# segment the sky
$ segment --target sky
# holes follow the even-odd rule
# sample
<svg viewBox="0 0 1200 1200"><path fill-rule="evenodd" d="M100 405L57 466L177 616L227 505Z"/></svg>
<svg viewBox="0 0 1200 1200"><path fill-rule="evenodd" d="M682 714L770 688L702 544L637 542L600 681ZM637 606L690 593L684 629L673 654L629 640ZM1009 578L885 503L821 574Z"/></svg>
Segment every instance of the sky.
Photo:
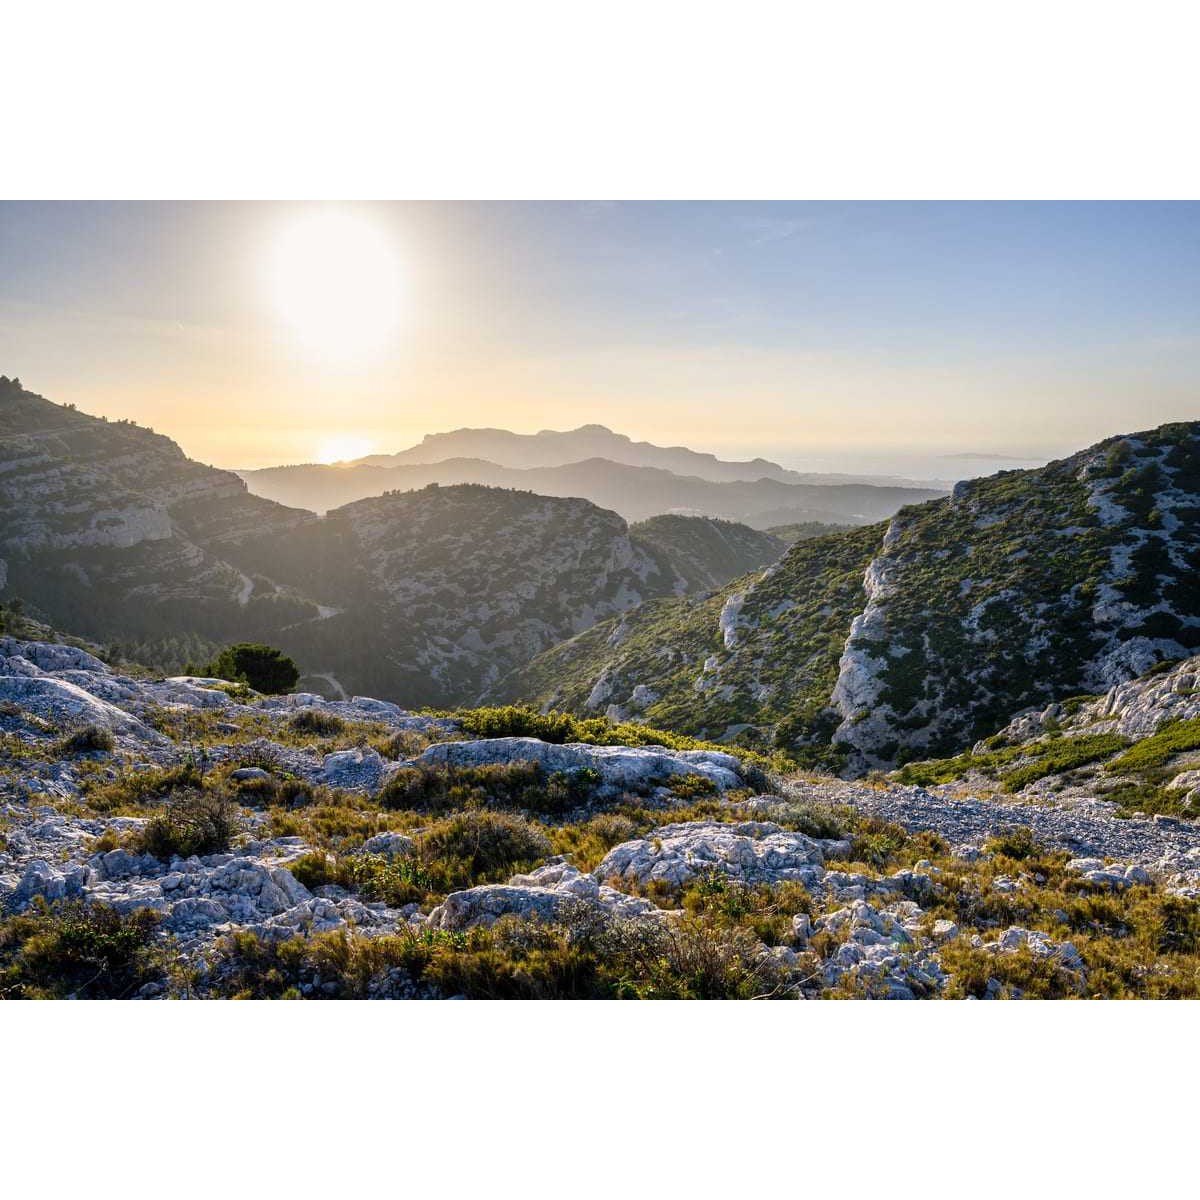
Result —
<svg viewBox="0 0 1200 1200"><path fill-rule="evenodd" d="M802 469L845 469L944 478L1051 459L1110 435L1200 416L1200 205L1179 203L346 203L0 203L0 370L41 395L94 414L134 419L172 437L194 458L231 468L398 451L429 433L468 425L527 431L600 423L638 438L744 458L759 455Z"/></svg>

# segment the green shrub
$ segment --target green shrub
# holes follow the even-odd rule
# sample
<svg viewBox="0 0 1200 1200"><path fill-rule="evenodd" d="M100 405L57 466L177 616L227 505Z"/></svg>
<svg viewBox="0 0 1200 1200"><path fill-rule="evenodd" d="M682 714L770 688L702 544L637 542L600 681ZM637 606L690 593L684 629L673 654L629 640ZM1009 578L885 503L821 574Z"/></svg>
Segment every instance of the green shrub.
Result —
<svg viewBox="0 0 1200 1200"><path fill-rule="evenodd" d="M1028 827L1020 826L1000 832L986 842L984 847L987 851L1019 861L1024 861L1038 854L1041 848L1035 841L1032 831Z"/></svg>
<svg viewBox="0 0 1200 1200"><path fill-rule="evenodd" d="M287 692L295 686L301 674L294 661L275 648L259 643L239 643L225 648L204 668L204 674L236 683L241 682L262 693L275 694Z"/></svg>
<svg viewBox="0 0 1200 1200"><path fill-rule="evenodd" d="M455 814L435 823L416 838L418 856L425 863L435 868L449 886L460 886L501 875L507 876L532 867L551 853L551 843L541 829L515 814L485 811L470 811Z"/></svg>
<svg viewBox="0 0 1200 1200"><path fill-rule="evenodd" d="M1060 774L1114 754L1129 745L1129 739L1116 734L1106 733L1054 739L1039 747L1029 748L1038 755L1033 762L1004 773L1000 777L1007 792L1016 792L1026 785L1051 774Z"/></svg>
<svg viewBox="0 0 1200 1200"><path fill-rule="evenodd" d="M236 805L222 793L195 791L185 791L172 796L166 803L164 810L152 817L135 837L134 844L138 852L149 854L163 860L227 852L239 827Z"/></svg>
<svg viewBox="0 0 1200 1200"><path fill-rule="evenodd" d="M89 807L100 812L110 812L123 807L137 807L156 802L178 791L201 788L203 780L202 772L198 765L189 761L170 768L133 771L124 774L114 780L87 788L83 796Z"/></svg>
<svg viewBox="0 0 1200 1200"><path fill-rule="evenodd" d="M439 811L486 806L517 808L545 814L560 814L587 803L601 781L598 772L588 767L574 772L546 773L537 762L518 762L474 767L402 767L391 776L379 794L379 801L386 808L401 810L416 809Z"/></svg>
<svg viewBox="0 0 1200 1200"><path fill-rule="evenodd" d="M146 908L123 914L108 905L72 902L50 907L39 901L28 913L0 920L0 997L14 999L54 998L121 999L134 995L142 986L163 976L163 962L153 943L158 917Z"/></svg>
<svg viewBox="0 0 1200 1200"><path fill-rule="evenodd" d="M318 736L334 736L344 733L348 727L346 721L336 714L327 712L314 708L303 708L288 720L288 726L293 732Z"/></svg>
<svg viewBox="0 0 1200 1200"><path fill-rule="evenodd" d="M1162 766L1175 754L1200 749L1200 717L1166 723L1154 734L1138 742L1124 753L1106 765L1106 771L1117 774L1128 774L1150 770Z"/></svg>
<svg viewBox="0 0 1200 1200"><path fill-rule="evenodd" d="M65 735L59 742L57 748L58 753L64 756L79 754L114 751L116 744L114 736L110 730L98 725L90 724Z"/></svg>
<svg viewBox="0 0 1200 1200"><path fill-rule="evenodd" d="M604 922L582 905L575 917L557 923L524 922L506 916L493 926L456 934L438 930L406 930L394 936L369 938L343 931L271 942L248 933L234 934L219 945L210 976L217 994L251 997L299 996L303 994L340 999L369 997L383 980L402 972L421 994L463 995L473 999L748 998L788 995L784 973L748 931L691 916L672 926L655 922Z"/></svg>

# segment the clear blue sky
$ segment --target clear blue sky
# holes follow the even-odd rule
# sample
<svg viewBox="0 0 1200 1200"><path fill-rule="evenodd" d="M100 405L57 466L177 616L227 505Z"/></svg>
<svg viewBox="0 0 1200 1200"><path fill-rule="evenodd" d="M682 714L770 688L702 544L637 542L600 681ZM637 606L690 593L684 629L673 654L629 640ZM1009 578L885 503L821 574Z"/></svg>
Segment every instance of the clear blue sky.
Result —
<svg viewBox="0 0 1200 1200"><path fill-rule="evenodd" d="M363 204L338 207L395 256L402 295L400 319L368 354L335 356L281 320L280 299L264 286L264 262L284 230L320 206L277 204L9 204L0 205L0 370L53 399L152 425L207 461L241 466L312 458L329 439L356 438L378 450L397 449L429 431L483 423L526 430L601 422L635 435L737 455L762 454L794 464L912 469L960 452L1046 458L1113 433L1200 415L1200 206L1193 204L707 204ZM372 319L361 288L334 301L351 324Z"/></svg>

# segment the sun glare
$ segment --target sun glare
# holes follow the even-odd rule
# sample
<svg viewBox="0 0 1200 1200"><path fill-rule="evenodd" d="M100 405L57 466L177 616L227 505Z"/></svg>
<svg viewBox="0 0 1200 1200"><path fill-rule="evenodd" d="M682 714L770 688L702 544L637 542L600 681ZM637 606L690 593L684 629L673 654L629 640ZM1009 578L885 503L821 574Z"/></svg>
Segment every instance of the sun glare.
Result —
<svg viewBox="0 0 1200 1200"><path fill-rule="evenodd" d="M379 355L394 339L401 315L402 280L396 247L384 231L362 217L340 211L324 211L304 215L282 229L268 249L265 274L268 301L299 344L309 354L336 362L351 362Z"/></svg>
<svg viewBox="0 0 1200 1200"><path fill-rule="evenodd" d="M370 453L374 445L369 438L351 434L341 434L326 439L319 444L316 461L323 464L330 464L358 459Z"/></svg>

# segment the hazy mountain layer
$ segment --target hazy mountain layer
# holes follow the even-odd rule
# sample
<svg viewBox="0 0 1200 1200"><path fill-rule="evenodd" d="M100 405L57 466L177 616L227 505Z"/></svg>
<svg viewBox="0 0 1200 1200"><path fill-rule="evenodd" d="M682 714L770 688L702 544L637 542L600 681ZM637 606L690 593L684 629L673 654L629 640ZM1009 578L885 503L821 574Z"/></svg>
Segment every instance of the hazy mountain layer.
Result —
<svg viewBox="0 0 1200 1200"><path fill-rule="evenodd" d="M814 484L783 482L768 478L746 481L715 482L696 476L681 476L660 468L622 465L599 457L554 467L510 468L483 460L457 458L426 465L376 466L302 466L273 468L239 473L253 492L280 502L321 511L389 490L410 490L435 482L443 485L469 483L529 490L544 495L582 497L621 514L629 522L669 513L684 513L744 522L756 528L802 522L861 524L889 516L902 506L945 494L936 490L852 484Z"/></svg>
<svg viewBox="0 0 1200 1200"><path fill-rule="evenodd" d="M902 510L887 524L799 543L766 573L730 584L714 599L663 601L601 626L546 654L502 685L501 693L580 710L635 709L662 726L797 747L859 767L955 750L992 731L1022 707L1110 686L1145 671L1158 659L1182 658L1200 644L1200 424L1190 422L1113 440L1037 470L1010 472L960 485L950 498Z"/></svg>
<svg viewBox="0 0 1200 1200"><path fill-rule="evenodd" d="M497 678L557 642L653 596L683 594L690 585L664 550L632 538L623 519L586 501L467 486L386 495L343 507L323 518L250 495L237 476L192 462L170 440L125 422L106 422L51 403L4 380L0 399L0 595L22 597L59 624L87 636L170 654L175 647L263 637L293 652L313 687L401 696L411 703L450 703L471 699ZM731 568L692 552L687 571L708 581ZM743 539L763 537L745 528Z"/></svg>

